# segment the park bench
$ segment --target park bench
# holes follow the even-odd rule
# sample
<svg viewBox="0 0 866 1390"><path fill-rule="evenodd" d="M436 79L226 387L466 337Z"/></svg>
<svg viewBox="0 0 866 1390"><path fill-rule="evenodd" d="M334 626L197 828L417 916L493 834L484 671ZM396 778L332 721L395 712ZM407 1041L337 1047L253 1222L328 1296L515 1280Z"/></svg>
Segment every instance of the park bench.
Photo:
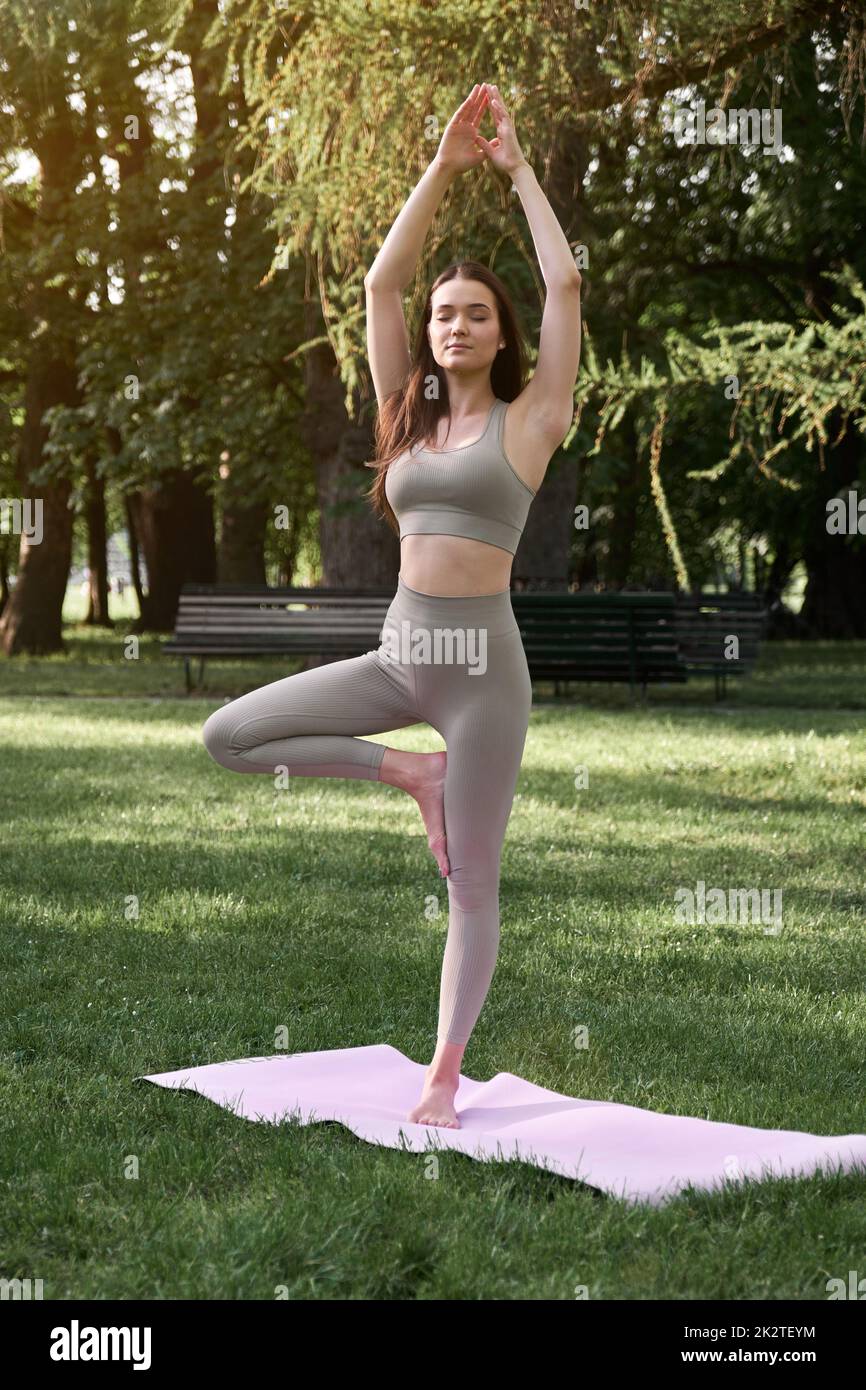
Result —
<svg viewBox="0 0 866 1390"><path fill-rule="evenodd" d="M344 589L307 587L187 584L181 589L173 639L163 645L163 652L184 655L187 691L192 690L191 659L199 658L198 684L202 678L205 660L208 656L285 655L325 654L335 658L358 655L378 645L382 622L393 595L393 589Z"/></svg>
<svg viewBox="0 0 866 1390"><path fill-rule="evenodd" d="M352 590L313 588L188 584L181 590L174 637L162 646L165 653L184 656L187 692L192 689L191 662L198 657L200 684L207 656L324 654L336 659L358 655L378 646L382 623L394 593L393 588ZM688 676L679 656L675 622L675 596L671 593L620 593L512 592L511 599L527 658L531 679L553 679L558 694L560 681L628 681L632 691L655 681L684 682Z"/></svg>
<svg viewBox="0 0 866 1390"><path fill-rule="evenodd" d="M764 634L767 617L766 608L759 594L733 591L724 594L680 593L676 596L675 630L679 641L680 658L687 671L714 676L716 699L725 695L727 675L744 674L753 667L759 653L759 643ZM736 650L728 640L737 637Z"/></svg>
<svg viewBox="0 0 866 1390"><path fill-rule="evenodd" d="M520 631L532 679L553 679L556 695L563 681L567 692L570 681L628 681L633 695L638 684L645 695L648 682L684 682L688 675L679 660L678 645L674 624L675 610L673 593L512 592L512 605Z"/></svg>

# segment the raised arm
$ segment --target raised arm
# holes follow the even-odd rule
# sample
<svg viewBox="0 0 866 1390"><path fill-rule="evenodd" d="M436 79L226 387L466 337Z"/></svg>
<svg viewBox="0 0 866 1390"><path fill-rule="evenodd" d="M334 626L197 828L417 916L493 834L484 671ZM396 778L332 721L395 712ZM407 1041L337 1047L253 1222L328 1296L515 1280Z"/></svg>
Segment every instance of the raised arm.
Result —
<svg viewBox="0 0 866 1390"><path fill-rule="evenodd" d="M368 359L379 404L403 383L411 367L411 356L401 294L411 282L435 213L447 188L460 173L483 162L485 155L476 142L478 124L488 101L488 95L483 85L477 84L449 121L437 152L397 217L364 280L366 294Z"/></svg>
<svg viewBox="0 0 866 1390"><path fill-rule="evenodd" d="M534 374L512 409L530 433L540 434L554 449L566 435L574 417L573 395L579 364L581 341L580 275L564 233L532 169L524 157L496 85L489 85L490 107L498 135L493 141L478 140L493 163L511 177L523 204L547 291L540 332L538 356Z"/></svg>
<svg viewBox="0 0 866 1390"><path fill-rule="evenodd" d="M411 368L411 353L402 299L403 290L411 282L422 247L436 210L445 191L456 175L450 168L442 166L437 156L429 165L396 219L365 278L367 354L379 408L387 397L402 385Z"/></svg>

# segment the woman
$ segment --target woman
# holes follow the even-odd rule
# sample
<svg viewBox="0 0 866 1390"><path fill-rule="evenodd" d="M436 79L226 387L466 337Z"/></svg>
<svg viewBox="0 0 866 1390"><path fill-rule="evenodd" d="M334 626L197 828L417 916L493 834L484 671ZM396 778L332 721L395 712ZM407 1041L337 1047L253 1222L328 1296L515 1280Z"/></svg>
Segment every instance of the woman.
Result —
<svg viewBox="0 0 866 1390"><path fill-rule="evenodd" d="M510 570L529 507L554 452L570 428L580 349L580 278L563 232L523 154L496 85L477 84L447 125L436 155L394 223L365 280L370 365L378 403L376 505L401 532L400 573L378 650L276 681L214 712L203 728L204 743L217 762L238 772L271 772L284 765L292 775L380 780L409 792L419 804L431 849L448 884L449 920L441 980L437 1045L412 1122L459 1128L454 1105L463 1053L490 986L498 952L500 855L521 761L531 705L531 681L510 598ZM535 374L525 387L524 355L510 302L500 279L474 261L450 267L432 285L413 359L400 296L410 281L437 206L452 179L486 159L512 178L525 208L547 289ZM447 751L424 754L399 751L357 736L380 733L426 721L444 737ZM488 104L498 133L489 143L478 130Z"/></svg>

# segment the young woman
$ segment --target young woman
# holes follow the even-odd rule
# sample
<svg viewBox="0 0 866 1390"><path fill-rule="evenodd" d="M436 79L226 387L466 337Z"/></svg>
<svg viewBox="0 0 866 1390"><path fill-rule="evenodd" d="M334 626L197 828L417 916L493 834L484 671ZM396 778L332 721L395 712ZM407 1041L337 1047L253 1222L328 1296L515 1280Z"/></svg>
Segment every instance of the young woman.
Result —
<svg viewBox="0 0 866 1390"><path fill-rule="evenodd" d="M394 223L365 280L369 360L379 408L374 503L401 535L400 573L378 650L278 680L217 710L204 725L203 740L214 759L234 771L271 773L282 765L294 776L376 779L407 791L419 803L431 850L448 882L449 919L440 990L437 1044L418 1104L406 1118L417 1123L459 1127L453 1104L464 1050L489 989L498 953L500 856L524 747L532 698L528 666L510 600L510 570L527 514L553 453L570 428L580 349L580 277L564 234L523 154L496 85L478 83L449 121L435 156ZM450 182L486 159L511 177L526 212L547 290L535 373L525 385L525 354L507 291L497 276L475 261L449 266L432 285L413 355L410 351L402 301L438 204ZM444 752L406 753L360 738L421 722L430 723L446 741ZM478 131L488 105L498 133L489 143ZM453 661L455 640L463 659Z"/></svg>

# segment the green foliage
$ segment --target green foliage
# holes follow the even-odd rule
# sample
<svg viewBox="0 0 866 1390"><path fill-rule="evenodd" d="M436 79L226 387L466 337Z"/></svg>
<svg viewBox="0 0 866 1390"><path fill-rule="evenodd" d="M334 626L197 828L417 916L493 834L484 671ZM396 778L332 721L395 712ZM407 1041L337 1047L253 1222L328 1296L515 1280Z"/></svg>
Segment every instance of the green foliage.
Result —
<svg viewBox="0 0 866 1390"><path fill-rule="evenodd" d="M853 138L862 112L863 7L843 1L731 0L595 5L403 0L230 0L206 10L190 1L61 0L40 23L25 0L8 0L0 12L0 168L10 175L24 153L45 159L51 120L65 110L76 195L40 227L36 174L2 187L0 276L0 484L10 494L34 329L33 288L52 296L52 322L75 340L82 405L54 412L41 476L72 469L78 506L86 458L95 455L116 507L122 489L154 481L177 466L194 470L216 488L226 458L251 501L304 497L315 520L309 457L298 439L307 355L327 342L339 368L350 415L371 398L361 280L408 193L430 160L446 122L475 80L496 80L509 104L523 147L556 206L572 246L587 245L584 355L566 458L592 464L580 483L598 523L592 543L601 557L632 514L637 527L623 579L676 568L699 578L732 526L775 551L792 530L791 501L804 500L843 429L861 432L862 407L865 161ZM543 304L543 286L519 197L487 166L451 188L432 226L407 306L413 318L431 278L450 258L476 255L506 278L534 343ZM747 149L678 146L664 123L672 103L698 100L783 109L786 157L778 160ZM667 417L655 474L650 471L650 444L663 408ZM724 400L727 374L739 378L740 399ZM320 302L324 329L304 311L310 299ZM131 114L141 119L140 139L127 133Z"/></svg>

